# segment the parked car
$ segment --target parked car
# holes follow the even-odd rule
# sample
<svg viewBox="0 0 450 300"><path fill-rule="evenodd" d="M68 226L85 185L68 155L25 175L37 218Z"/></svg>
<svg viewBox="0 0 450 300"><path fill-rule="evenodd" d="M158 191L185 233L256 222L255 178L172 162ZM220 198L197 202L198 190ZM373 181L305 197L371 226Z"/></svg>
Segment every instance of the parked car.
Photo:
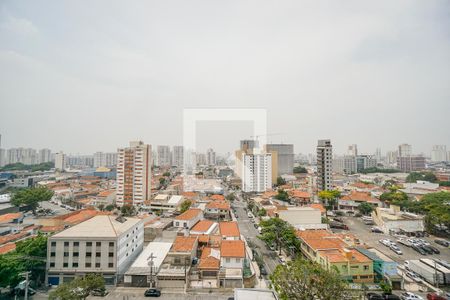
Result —
<svg viewBox="0 0 450 300"><path fill-rule="evenodd" d="M423 300L423 297L420 296L410 292L405 292L401 294L400 298L403 300Z"/></svg>
<svg viewBox="0 0 450 300"><path fill-rule="evenodd" d="M147 289L144 294L145 297L160 297L161 295L161 291L159 289L151 288L149 289Z"/></svg>
<svg viewBox="0 0 450 300"><path fill-rule="evenodd" d="M410 246L417 252L421 254L422 255L426 255L426 252L420 247L416 245L414 245Z"/></svg>
<svg viewBox="0 0 450 300"><path fill-rule="evenodd" d="M378 227L371 227L371 231L374 233L385 233Z"/></svg>
<svg viewBox="0 0 450 300"><path fill-rule="evenodd" d="M366 294L366 298L369 300L384 300L384 298L381 294L370 292Z"/></svg>
<svg viewBox="0 0 450 300"><path fill-rule="evenodd" d="M265 267L261 265L259 268L260 268L260 274L264 276L268 275L268 274L265 268L263 268Z"/></svg>
<svg viewBox="0 0 450 300"><path fill-rule="evenodd" d="M440 254L440 250L433 246L430 245L426 247L430 248L435 254Z"/></svg>
<svg viewBox="0 0 450 300"><path fill-rule="evenodd" d="M108 293L109 292L105 290L107 289L98 288L100 289L95 289L91 291L91 295L94 296L103 297L107 295Z"/></svg>
<svg viewBox="0 0 450 300"><path fill-rule="evenodd" d="M421 248L428 254L434 254L434 252L429 246L425 245L421 245L420 248Z"/></svg>
<svg viewBox="0 0 450 300"><path fill-rule="evenodd" d="M402 299L398 296L394 294L383 294L385 300L400 300Z"/></svg>
<svg viewBox="0 0 450 300"><path fill-rule="evenodd" d="M427 296L427 300L447 300L447 298L442 296L440 296L435 293L428 293Z"/></svg>
<svg viewBox="0 0 450 300"><path fill-rule="evenodd" d="M348 226L342 223L337 222L333 221L329 223L331 229L332 228L339 229L348 230Z"/></svg>
<svg viewBox="0 0 450 300"><path fill-rule="evenodd" d="M406 276L407 276L413 280L414 281L418 283L424 282L423 281L418 275L411 271L407 271L406 273L405 271Z"/></svg>
<svg viewBox="0 0 450 300"><path fill-rule="evenodd" d="M444 247L448 247L449 246L449 242L445 240L437 239L433 241L435 242L435 243Z"/></svg>

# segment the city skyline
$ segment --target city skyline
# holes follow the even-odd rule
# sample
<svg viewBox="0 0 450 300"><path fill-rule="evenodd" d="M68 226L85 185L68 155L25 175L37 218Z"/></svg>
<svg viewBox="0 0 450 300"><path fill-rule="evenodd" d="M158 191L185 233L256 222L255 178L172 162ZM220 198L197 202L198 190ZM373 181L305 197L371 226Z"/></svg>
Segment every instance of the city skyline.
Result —
<svg viewBox="0 0 450 300"><path fill-rule="evenodd" d="M184 108L263 108L267 110L267 133L282 132L283 136L274 138L273 142L293 143L297 152L313 153L317 139L331 139L338 154L343 153L348 144L358 143L363 153L381 147L382 151L392 150L404 142L414 145L415 151L428 153L435 144L450 144L450 137L444 129L450 127L447 115L450 110L448 80L450 73L449 4L445 2L402 1L352 2L345 4L325 1L320 3L288 2L276 7L264 2L257 6L241 3L154 3L142 2L133 6L90 4L87 15L85 5L65 2L52 4L52 11L34 2L3 1L0 7L0 75L2 79L0 121L4 147L18 147L48 148L74 153L92 153L96 151L113 151L130 140L143 140L154 145L182 145L182 117ZM205 140L220 142L218 135L229 148L215 147L221 153L234 150L236 140L247 138L251 133L251 123L234 125L205 124L206 129L216 126L218 130L207 133Z"/></svg>

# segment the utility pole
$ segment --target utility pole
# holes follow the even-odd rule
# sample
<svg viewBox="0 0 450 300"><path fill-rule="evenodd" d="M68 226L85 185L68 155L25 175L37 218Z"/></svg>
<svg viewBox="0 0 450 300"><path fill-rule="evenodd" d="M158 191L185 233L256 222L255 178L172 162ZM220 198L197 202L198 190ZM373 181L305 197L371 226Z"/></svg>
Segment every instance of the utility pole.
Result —
<svg viewBox="0 0 450 300"><path fill-rule="evenodd" d="M29 271L25 272L24 272L19 275L24 276L25 276L25 292L24 299L27 300L28 300L28 290L29 280L29 276L31 272Z"/></svg>
<svg viewBox="0 0 450 300"><path fill-rule="evenodd" d="M148 263L148 264L150 267L150 287L153 288L153 268L154 264L153 259L157 257L153 255L153 251L147 259L147 260L151 260Z"/></svg>

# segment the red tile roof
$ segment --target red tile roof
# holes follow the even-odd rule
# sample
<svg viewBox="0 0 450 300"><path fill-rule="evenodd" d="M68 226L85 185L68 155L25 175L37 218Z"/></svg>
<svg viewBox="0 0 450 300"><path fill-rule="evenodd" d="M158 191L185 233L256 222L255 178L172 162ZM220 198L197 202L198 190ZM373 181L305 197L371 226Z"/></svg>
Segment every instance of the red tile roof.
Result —
<svg viewBox="0 0 450 300"><path fill-rule="evenodd" d="M186 237L182 236L177 236L172 246L172 247L171 251L176 252L190 252L193 250L197 240L198 240L197 236L190 236Z"/></svg>
<svg viewBox="0 0 450 300"><path fill-rule="evenodd" d="M216 270L220 268L220 250L218 249L213 249L210 247L205 247L202 252L202 253L198 267L200 269L216 269Z"/></svg>
<svg viewBox="0 0 450 300"><path fill-rule="evenodd" d="M237 222L233 221L229 221L231 222L220 222L219 225L219 229L220 233L222 236L231 237L240 237L240 233L239 228Z"/></svg>
<svg viewBox="0 0 450 300"><path fill-rule="evenodd" d="M215 222L214 222L210 220L202 220L198 222L197 221L196 225L191 228L191 231L198 232L207 232Z"/></svg>
<svg viewBox="0 0 450 300"><path fill-rule="evenodd" d="M206 208L209 209L230 210L230 203L227 201L215 200L206 204Z"/></svg>
<svg viewBox="0 0 450 300"><path fill-rule="evenodd" d="M211 198L209 199L214 200L223 200L221 201L225 200L225 197L223 195L215 194L209 197Z"/></svg>
<svg viewBox="0 0 450 300"><path fill-rule="evenodd" d="M346 200L362 202L378 202L378 200L374 198L370 195L370 193L353 191L348 195L346 195L341 198L341 200L347 201Z"/></svg>
<svg viewBox="0 0 450 300"><path fill-rule="evenodd" d="M0 254L5 254L12 251L16 249L16 244L14 243L10 243L0 246Z"/></svg>
<svg viewBox="0 0 450 300"><path fill-rule="evenodd" d="M175 220L191 220L199 216L202 212L200 209L189 209L183 213L175 218Z"/></svg>
<svg viewBox="0 0 450 300"><path fill-rule="evenodd" d="M0 215L0 223L9 223L16 219L18 219L22 217L22 213L6 213L8 214Z"/></svg>
<svg viewBox="0 0 450 300"><path fill-rule="evenodd" d="M241 240L222 240L220 250L222 258L223 257L236 257L245 258L245 246L243 241Z"/></svg>

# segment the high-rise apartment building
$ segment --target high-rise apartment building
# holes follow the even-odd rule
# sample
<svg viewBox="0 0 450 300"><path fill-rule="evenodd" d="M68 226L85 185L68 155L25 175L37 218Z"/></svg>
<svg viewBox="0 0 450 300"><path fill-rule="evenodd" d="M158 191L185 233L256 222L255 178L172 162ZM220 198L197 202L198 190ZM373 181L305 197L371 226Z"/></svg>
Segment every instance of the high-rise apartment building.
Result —
<svg viewBox="0 0 450 300"><path fill-rule="evenodd" d="M216 152L211 148L209 148L206 153L206 164L209 165L216 165Z"/></svg>
<svg viewBox="0 0 450 300"><path fill-rule="evenodd" d="M182 146L173 146L172 161L172 166L177 166L175 167L182 168L184 165L184 147Z"/></svg>
<svg viewBox="0 0 450 300"><path fill-rule="evenodd" d="M358 155L356 158L356 164L357 172L360 172L364 170L369 168L373 168L377 166L377 159L371 155Z"/></svg>
<svg viewBox="0 0 450 300"><path fill-rule="evenodd" d="M158 166L163 167L167 167L171 166L172 159L171 158L171 151L169 146L163 145L158 145L157 148L157 161L155 164Z"/></svg>
<svg viewBox="0 0 450 300"><path fill-rule="evenodd" d="M400 144L398 148L398 156L402 157L406 157L412 155L412 146L408 144Z"/></svg>
<svg viewBox="0 0 450 300"><path fill-rule="evenodd" d="M332 190L332 171L333 173L332 164L333 159L332 154L332 146L330 140L319 140L317 147L317 186L319 191L328 190Z"/></svg>
<svg viewBox="0 0 450 300"><path fill-rule="evenodd" d="M37 164L38 162L38 156L36 150L31 148L12 148L7 150L7 162L8 164L21 163L28 165Z"/></svg>
<svg viewBox="0 0 450 300"><path fill-rule="evenodd" d="M258 140L241 140L240 143L240 150L243 150L247 152L249 151L253 151L255 149L259 147L259 143Z"/></svg>
<svg viewBox="0 0 450 300"><path fill-rule="evenodd" d="M113 153L95 152L93 158L93 167L97 168L100 167L113 167L117 165L117 153L111 152Z"/></svg>
<svg viewBox="0 0 450 300"><path fill-rule="evenodd" d="M447 153L447 149L446 145L434 145L431 152L431 161L438 162L443 162L448 160Z"/></svg>
<svg viewBox="0 0 450 300"><path fill-rule="evenodd" d="M395 165L396 165L397 161L398 153L398 151L389 151L387 152L386 153L386 164L391 167Z"/></svg>
<svg viewBox="0 0 450 300"><path fill-rule="evenodd" d="M55 154L55 169L59 171L64 171L66 167L66 158L65 154L61 151Z"/></svg>
<svg viewBox="0 0 450 300"><path fill-rule="evenodd" d="M207 165L207 157L205 153L196 153L196 165L201 166Z"/></svg>
<svg viewBox="0 0 450 300"><path fill-rule="evenodd" d="M294 162L294 144L267 144L264 151L273 153L276 155L276 159L277 165L276 164L277 172L277 176L288 174L293 174ZM271 160L274 162L274 159Z"/></svg>
<svg viewBox="0 0 450 300"><path fill-rule="evenodd" d="M250 154L242 153L242 167L241 174L242 190L245 192L263 192L272 189L272 153Z"/></svg>
<svg viewBox="0 0 450 300"><path fill-rule="evenodd" d="M355 156L349 155L344 155L346 156L337 157L333 159L333 171L337 173L350 175L351 174L355 174L357 171L357 160Z"/></svg>
<svg viewBox="0 0 450 300"><path fill-rule="evenodd" d="M39 163L51 162L51 150L49 149L44 148L39 150L38 159Z"/></svg>
<svg viewBox="0 0 450 300"><path fill-rule="evenodd" d="M398 156L397 159L397 168L403 172L410 172L424 170L425 168L425 157L417 155L412 155L408 156Z"/></svg>
<svg viewBox="0 0 450 300"><path fill-rule="evenodd" d="M151 146L143 143L142 141L135 141L130 143L129 147L118 149L116 189L116 203L118 206L129 205L139 205L150 198L151 194L151 152Z"/></svg>
<svg viewBox="0 0 450 300"><path fill-rule="evenodd" d="M7 164L6 159L6 153L5 149L0 148L0 167L2 167L6 165Z"/></svg>
<svg viewBox="0 0 450 300"><path fill-rule="evenodd" d="M353 144L348 146L347 154L350 156L357 156L358 154L357 145L355 144Z"/></svg>

